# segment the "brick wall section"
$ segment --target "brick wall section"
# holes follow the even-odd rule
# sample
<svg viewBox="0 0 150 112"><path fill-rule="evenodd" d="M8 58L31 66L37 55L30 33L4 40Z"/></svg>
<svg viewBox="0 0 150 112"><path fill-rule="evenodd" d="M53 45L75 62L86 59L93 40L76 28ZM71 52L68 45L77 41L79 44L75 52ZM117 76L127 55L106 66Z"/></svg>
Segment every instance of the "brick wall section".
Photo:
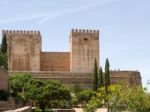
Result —
<svg viewBox="0 0 150 112"><path fill-rule="evenodd" d="M68 52L42 52L41 55L42 59L41 57L41 71L70 71L70 53Z"/></svg>
<svg viewBox="0 0 150 112"><path fill-rule="evenodd" d="M8 72L5 70L1 68L0 69L0 89L8 90Z"/></svg>

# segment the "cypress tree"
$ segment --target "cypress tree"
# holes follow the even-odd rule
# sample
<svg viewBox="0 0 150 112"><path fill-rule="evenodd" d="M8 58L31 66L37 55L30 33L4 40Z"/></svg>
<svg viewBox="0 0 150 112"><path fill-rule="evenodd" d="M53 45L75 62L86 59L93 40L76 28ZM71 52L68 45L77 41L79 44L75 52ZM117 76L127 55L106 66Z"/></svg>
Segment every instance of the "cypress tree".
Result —
<svg viewBox="0 0 150 112"><path fill-rule="evenodd" d="M94 66L94 71L93 84L93 90L96 91L97 91L98 83L98 75L97 62L95 57Z"/></svg>
<svg viewBox="0 0 150 112"><path fill-rule="evenodd" d="M109 66L109 61L107 57L105 65L105 85L106 93L108 93L108 87L110 84L110 79L109 68L110 64Z"/></svg>
<svg viewBox="0 0 150 112"><path fill-rule="evenodd" d="M1 47L1 51L2 53L6 53L7 51L7 43L6 34L4 34L3 37Z"/></svg>
<svg viewBox="0 0 150 112"><path fill-rule="evenodd" d="M6 69L8 69L8 61L7 54L2 54L4 53L0 52L0 66Z"/></svg>
<svg viewBox="0 0 150 112"><path fill-rule="evenodd" d="M100 67L99 72L99 78L98 83L99 81L99 87L102 87L104 85L104 81L102 80L104 80L103 75L102 67Z"/></svg>

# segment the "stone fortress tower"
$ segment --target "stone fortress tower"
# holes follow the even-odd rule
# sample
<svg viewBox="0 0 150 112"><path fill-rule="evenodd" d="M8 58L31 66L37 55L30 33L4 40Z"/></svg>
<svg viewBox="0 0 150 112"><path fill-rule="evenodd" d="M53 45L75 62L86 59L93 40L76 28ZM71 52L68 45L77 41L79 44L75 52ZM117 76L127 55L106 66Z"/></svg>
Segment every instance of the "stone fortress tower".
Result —
<svg viewBox="0 0 150 112"><path fill-rule="evenodd" d="M9 63L9 71L66 71L80 73L92 73L93 71L94 59L96 58L97 62L99 62L99 31L93 30L75 30L73 28L70 34L70 52L42 52L41 47L41 36L39 31L2 31L3 35L5 34L7 38Z"/></svg>
<svg viewBox="0 0 150 112"><path fill-rule="evenodd" d="M99 32L98 30L72 29L70 35L70 52L42 52L41 46L42 38L41 40L41 35L39 31L13 31L3 30L1 34L6 35L7 41L8 63L8 69L9 75L12 75L17 72L27 72L31 73L33 77L37 79L48 80L50 79L57 80L62 83L72 85L79 85L86 88L92 87L93 73L94 65L94 61L96 58L99 68ZM140 73L137 71L110 71L111 83L115 83L121 80L123 80L129 85L139 85L141 84L141 80Z"/></svg>
<svg viewBox="0 0 150 112"><path fill-rule="evenodd" d="M99 62L99 31L97 30L72 30L70 36L70 48L71 46L70 55L70 68L71 72L75 72L88 73L92 73L93 71L94 59L96 58L98 64Z"/></svg>
<svg viewBox="0 0 150 112"><path fill-rule="evenodd" d="M41 49L41 37L40 32L36 31L11 31L5 30L7 31L2 31L3 36L5 34L7 38L8 58L9 71L40 71Z"/></svg>

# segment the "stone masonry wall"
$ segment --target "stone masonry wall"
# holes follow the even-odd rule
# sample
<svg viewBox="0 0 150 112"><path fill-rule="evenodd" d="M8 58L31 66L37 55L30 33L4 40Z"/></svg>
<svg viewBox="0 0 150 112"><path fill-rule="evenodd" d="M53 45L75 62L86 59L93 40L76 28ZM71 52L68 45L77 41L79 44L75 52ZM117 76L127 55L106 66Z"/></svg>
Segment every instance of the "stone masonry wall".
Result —
<svg viewBox="0 0 150 112"><path fill-rule="evenodd" d="M98 67L99 65L99 31L97 30L84 30L72 29L70 36L70 50L71 48L70 55L70 60L71 58L70 64L70 68L71 72L76 72L80 73L78 72L85 73L92 73L93 71L94 65L93 67L94 63L94 59L96 58Z"/></svg>
<svg viewBox="0 0 150 112"><path fill-rule="evenodd" d="M41 71L70 71L70 53L68 52L42 52L41 55Z"/></svg>
<svg viewBox="0 0 150 112"><path fill-rule="evenodd" d="M5 33L7 40L7 45L8 59L9 71L40 71L40 67L41 45L41 36L39 31L13 31L3 30L2 32L3 36Z"/></svg>
<svg viewBox="0 0 150 112"><path fill-rule="evenodd" d="M8 79L9 81L8 77L9 78L7 70L5 70L1 68L0 69L0 89L7 90L8 90Z"/></svg>
<svg viewBox="0 0 150 112"><path fill-rule="evenodd" d="M66 84L72 86L76 85L80 85L80 87L85 88L92 88L92 83L93 85L92 79L93 81L93 74L89 73L80 73L70 72L56 71L58 72L54 71L41 71L37 72L30 72L34 78L42 80L56 80L63 84ZM121 82L119 81L124 81L126 85L132 85L137 86L141 85L141 80L140 73L137 71L110 71L110 80L111 84L115 84ZM12 75L16 72L10 72L9 75Z"/></svg>
<svg viewBox="0 0 150 112"><path fill-rule="evenodd" d="M115 84L116 82L123 81L128 85L132 85L136 86L137 85L141 85L142 84L141 79L141 77L140 72L136 71L110 71L110 76L111 78L110 82L111 80L111 84Z"/></svg>

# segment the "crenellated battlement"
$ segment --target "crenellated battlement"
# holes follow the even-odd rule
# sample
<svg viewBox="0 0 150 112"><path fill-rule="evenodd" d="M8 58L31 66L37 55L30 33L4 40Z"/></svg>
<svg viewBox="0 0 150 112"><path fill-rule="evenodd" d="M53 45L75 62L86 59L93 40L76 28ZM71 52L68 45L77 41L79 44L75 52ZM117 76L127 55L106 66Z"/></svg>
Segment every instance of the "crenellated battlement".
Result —
<svg viewBox="0 0 150 112"><path fill-rule="evenodd" d="M77 33L90 34L99 34L99 30L94 30L82 29L73 29L72 28L71 33Z"/></svg>
<svg viewBox="0 0 150 112"><path fill-rule="evenodd" d="M12 35L12 34L25 35L40 35L40 31L36 31L22 30L2 30L2 34Z"/></svg>
<svg viewBox="0 0 150 112"><path fill-rule="evenodd" d="M99 38L99 30L95 30L81 29L72 29L70 35L70 37L74 37L77 38L75 37L82 38L84 37L96 40L100 39Z"/></svg>

